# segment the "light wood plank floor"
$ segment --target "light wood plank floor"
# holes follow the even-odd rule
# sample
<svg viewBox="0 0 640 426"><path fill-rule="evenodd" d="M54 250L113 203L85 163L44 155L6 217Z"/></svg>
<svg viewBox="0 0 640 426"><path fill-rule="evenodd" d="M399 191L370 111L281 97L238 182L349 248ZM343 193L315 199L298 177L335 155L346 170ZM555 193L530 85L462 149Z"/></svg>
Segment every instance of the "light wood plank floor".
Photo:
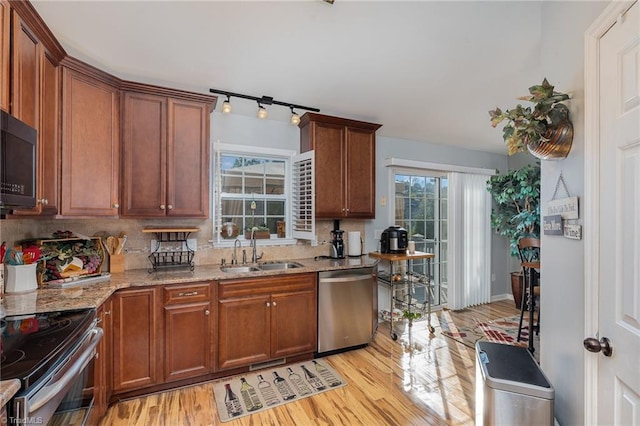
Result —
<svg viewBox="0 0 640 426"><path fill-rule="evenodd" d="M460 327L473 324L475 320L489 320L518 314L513 302L505 300L456 312L445 310L432 313L432 324L437 327L434 336L429 336L425 321L417 322L395 341L390 338L387 323L381 324L371 345L365 348L324 358L349 382L347 386L290 403L224 424L228 426L257 425L474 425L475 350L441 335L438 325L441 316ZM213 395L213 387L209 382L176 390L120 402L110 407L101 425L209 425L220 424Z"/></svg>

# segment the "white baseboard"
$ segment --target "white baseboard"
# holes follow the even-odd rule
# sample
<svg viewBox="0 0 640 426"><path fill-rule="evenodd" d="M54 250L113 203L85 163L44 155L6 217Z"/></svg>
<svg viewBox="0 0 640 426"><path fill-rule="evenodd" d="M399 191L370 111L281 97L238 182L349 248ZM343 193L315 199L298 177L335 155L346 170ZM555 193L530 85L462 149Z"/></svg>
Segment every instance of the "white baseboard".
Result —
<svg viewBox="0 0 640 426"><path fill-rule="evenodd" d="M496 296L491 296L491 302L493 302L503 300L510 300L515 302L512 294L508 293L504 293L506 294L494 295Z"/></svg>

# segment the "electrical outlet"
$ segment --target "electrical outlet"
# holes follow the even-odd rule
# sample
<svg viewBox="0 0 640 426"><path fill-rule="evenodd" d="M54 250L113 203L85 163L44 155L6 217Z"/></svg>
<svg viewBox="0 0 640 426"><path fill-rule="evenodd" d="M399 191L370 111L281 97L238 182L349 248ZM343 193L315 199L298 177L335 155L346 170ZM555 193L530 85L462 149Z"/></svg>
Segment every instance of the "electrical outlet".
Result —
<svg viewBox="0 0 640 426"><path fill-rule="evenodd" d="M495 273L491 273L491 282L495 282L496 278L496 277Z"/></svg>
<svg viewBox="0 0 640 426"><path fill-rule="evenodd" d="M380 206L385 207L387 204L387 198L384 196L382 196L380 200Z"/></svg>
<svg viewBox="0 0 640 426"><path fill-rule="evenodd" d="M195 239L187 239L187 241L186 242L182 242L182 250L185 251L189 249L190 249L193 251L197 251L197 239L193 238Z"/></svg>
<svg viewBox="0 0 640 426"><path fill-rule="evenodd" d="M378 240L381 238L381 235L383 231L384 230L376 229L374 231L374 238Z"/></svg>

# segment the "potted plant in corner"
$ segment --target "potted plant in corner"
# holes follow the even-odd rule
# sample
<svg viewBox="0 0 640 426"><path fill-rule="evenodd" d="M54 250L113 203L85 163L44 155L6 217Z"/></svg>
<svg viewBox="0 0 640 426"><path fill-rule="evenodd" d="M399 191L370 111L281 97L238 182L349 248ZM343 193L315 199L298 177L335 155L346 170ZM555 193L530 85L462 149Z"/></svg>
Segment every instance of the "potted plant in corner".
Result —
<svg viewBox="0 0 640 426"><path fill-rule="evenodd" d="M492 210L491 217L491 226L501 235L507 237L510 243L510 254L518 258L518 240L523 237L530 237L539 238L540 232L540 164L530 165L518 169L510 170L502 174L496 174L487 181L487 189L495 202L495 206ZM511 284L516 306L519 310L522 300L522 271L511 272Z"/></svg>
<svg viewBox="0 0 640 426"><path fill-rule="evenodd" d="M519 104L513 109L503 111L499 108L489 111L492 126L495 127L504 120L508 122L503 129L503 138L507 145L509 155L527 150L533 155L541 159L559 159L566 158L571 148L573 137L573 127L569 117L569 108L561 102L569 100L569 95L554 91L554 87L545 78L541 85L534 85L529 88L530 95L517 98L519 99L532 102L535 107L524 107Z"/></svg>

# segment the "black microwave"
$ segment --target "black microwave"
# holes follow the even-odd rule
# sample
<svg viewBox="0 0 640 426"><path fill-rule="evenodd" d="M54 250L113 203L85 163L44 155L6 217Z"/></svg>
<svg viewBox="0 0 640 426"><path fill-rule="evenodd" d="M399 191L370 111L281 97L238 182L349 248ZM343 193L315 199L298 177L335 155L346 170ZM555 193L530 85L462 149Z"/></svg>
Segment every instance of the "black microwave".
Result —
<svg viewBox="0 0 640 426"><path fill-rule="evenodd" d="M37 131L33 128L4 111L0 111L0 209L5 210L22 207L29 208L36 206L36 171L37 149Z"/></svg>

